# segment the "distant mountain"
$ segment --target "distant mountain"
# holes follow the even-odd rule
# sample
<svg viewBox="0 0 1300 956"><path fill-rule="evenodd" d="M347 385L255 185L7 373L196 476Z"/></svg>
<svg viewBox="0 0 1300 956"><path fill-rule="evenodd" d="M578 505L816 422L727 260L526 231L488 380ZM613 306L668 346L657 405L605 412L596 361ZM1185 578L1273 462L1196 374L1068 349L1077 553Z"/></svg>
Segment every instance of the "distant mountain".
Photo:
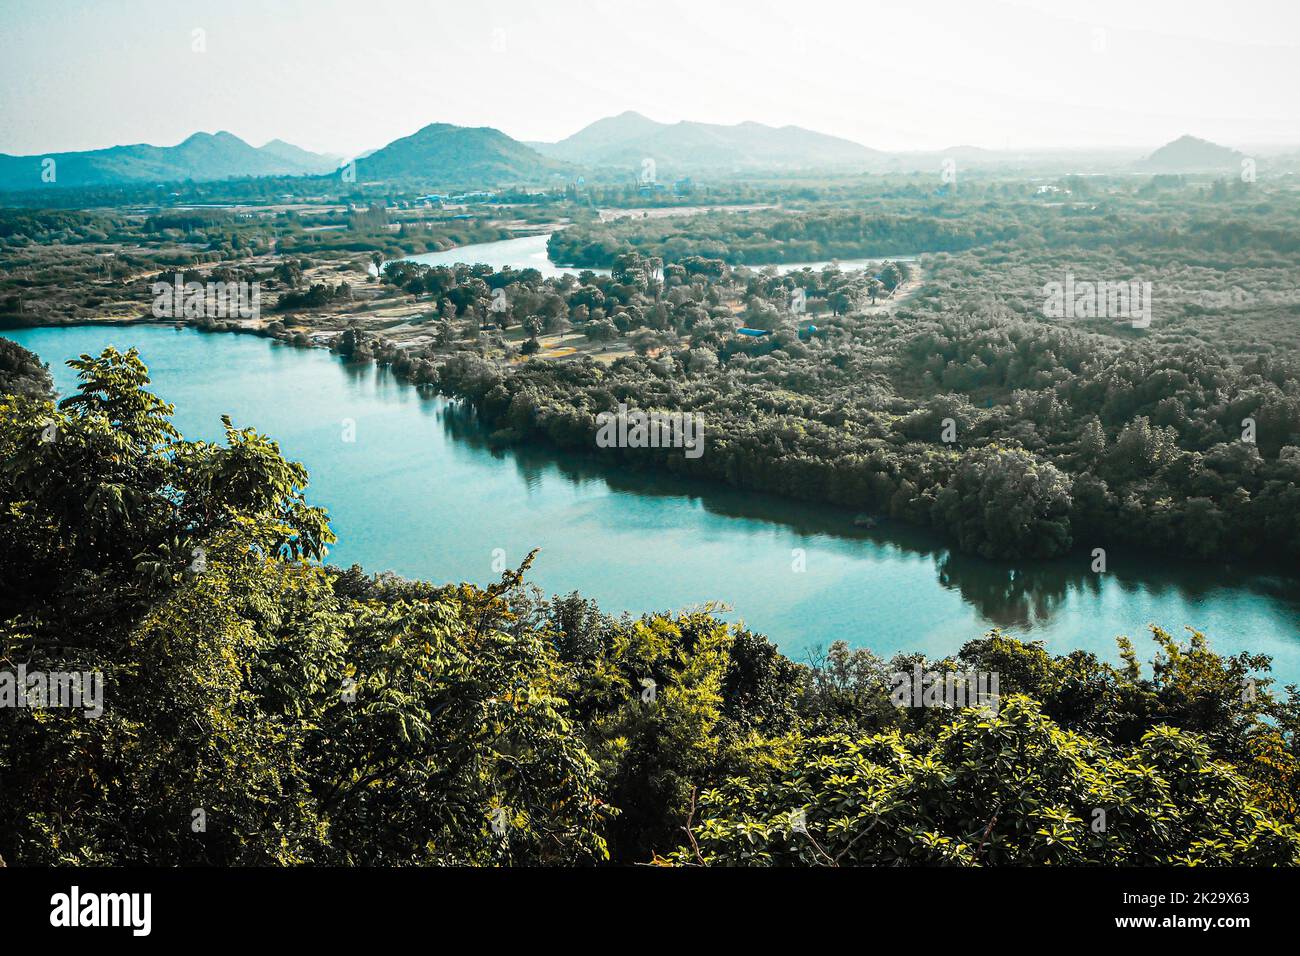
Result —
<svg viewBox="0 0 1300 956"><path fill-rule="evenodd" d="M624 166L638 170L645 159L653 159L656 166L677 170L716 168L810 168L840 166L863 166L882 154L851 141L793 126L776 128L750 121L730 126L683 121L675 124L659 123L631 110L620 115L599 120L556 144L533 144L542 154L561 160L595 166Z"/></svg>
<svg viewBox="0 0 1300 956"><path fill-rule="evenodd" d="M665 124L658 123L634 111L627 111L616 116L603 118L592 123L558 143L530 143L529 145L546 155L576 162L589 162L591 157L598 157L638 140L651 136L665 128Z"/></svg>
<svg viewBox="0 0 1300 956"><path fill-rule="evenodd" d="M313 153L278 139L273 139L258 150L266 155L274 157L282 162L288 167L295 167L305 174L325 174L334 172L343 164L344 158L338 155Z"/></svg>
<svg viewBox="0 0 1300 956"><path fill-rule="evenodd" d="M1189 135L1185 135L1157 149L1141 163L1145 168L1166 171L1222 171L1239 168L1242 154L1235 150Z"/></svg>
<svg viewBox="0 0 1300 956"><path fill-rule="evenodd" d="M397 140L357 161L358 182L381 180L409 180L460 186L477 186L527 182L542 183L570 173L565 164L543 156L533 149L490 127L470 128L435 122L408 136Z"/></svg>
<svg viewBox="0 0 1300 956"><path fill-rule="evenodd" d="M939 155L957 160L964 160L970 162L987 162L996 160L999 154L992 150L971 145L958 145L939 151Z"/></svg>
<svg viewBox="0 0 1300 956"><path fill-rule="evenodd" d="M253 176L297 175L330 171L335 165L332 160L276 140L258 150L235 135L225 131L214 134L197 132L176 146L160 147L144 144L117 146L96 150L23 156L0 155L0 190L20 190L41 188L48 185L67 187L108 185L149 182L200 181ZM48 169L53 171L52 183L41 175Z"/></svg>

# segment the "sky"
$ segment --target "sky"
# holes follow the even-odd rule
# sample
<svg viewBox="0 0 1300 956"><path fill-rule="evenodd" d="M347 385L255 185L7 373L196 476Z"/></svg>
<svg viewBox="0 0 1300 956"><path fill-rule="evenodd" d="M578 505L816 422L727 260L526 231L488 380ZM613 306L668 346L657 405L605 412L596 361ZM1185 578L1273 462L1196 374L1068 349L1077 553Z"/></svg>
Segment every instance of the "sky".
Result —
<svg viewBox="0 0 1300 956"><path fill-rule="evenodd" d="M276 137L315 151L351 157L435 122L495 127L521 140L557 140L602 117L633 109L659 121L792 123L886 150L941 149L964 144L996 149L1068 148L1152 148L1187 132L1237 148L1300 142L1300 2L1293 0L922 0L653 0L219 0L0 0L0 153L37 154L142 142L171 146L196 131L228 130L257 146Z"/></svg>

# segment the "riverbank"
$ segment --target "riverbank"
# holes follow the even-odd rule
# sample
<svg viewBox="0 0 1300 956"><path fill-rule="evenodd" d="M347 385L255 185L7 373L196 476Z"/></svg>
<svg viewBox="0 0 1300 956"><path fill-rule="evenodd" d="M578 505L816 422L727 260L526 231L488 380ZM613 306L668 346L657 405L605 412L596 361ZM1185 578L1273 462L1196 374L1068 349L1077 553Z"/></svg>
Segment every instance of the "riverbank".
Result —
<svg viewBox="0 0 1300 956"><path fill-rule="evenodd" d="M1262 569L1116 552L1106 575L1090 573L1086 554L1047 561L993 562L954 553L938 536L890 520L873 529L854 527L854 512L670 475L620 468L605 461L529 445L501 449L463 408L424 389L406 388L386 369L347 363L321 350L296 350L247 336L222 341L193 331L141 325L28 330L12 337L50 363L58 386L66 394L76 384L62 360L109 345L139 347L153 379L151 390L176 406L176 424L187 437L220 440L222 413L274 437L289 458L304 461L313 477L308 500L326 506L342 541L328 560L433 581L492 581L495 563L517 561L535 547L543 548L531 577L547 594L581 590L609 609L638 613L719 600L737 609L729 615L768 635L795 659L838 638L884 655L910 649L941 657L995 626L1064 654L1079 647L1118 662L1115 634L1129 634L1144 654L1146 625L1158 622L1177 635L1188 624L1211 636L1220 652L1270 653L1281 678L1300 680L1300 641L1292 625L1300 614L1300 587Z"/></svg>

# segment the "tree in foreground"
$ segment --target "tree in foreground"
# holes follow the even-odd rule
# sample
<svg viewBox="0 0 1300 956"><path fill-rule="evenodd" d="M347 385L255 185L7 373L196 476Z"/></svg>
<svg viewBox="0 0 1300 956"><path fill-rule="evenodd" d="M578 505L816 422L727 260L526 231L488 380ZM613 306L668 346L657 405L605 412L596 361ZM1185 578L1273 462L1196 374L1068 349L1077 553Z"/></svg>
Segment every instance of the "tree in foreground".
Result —
<svg viewBox="0 0 1300 956"><path fill-rule="evenodd" d="M596 769L555 691L559 674L555 655L537 633L507 633L486 622L502 616L494 590L387 602L341 598L318 559L332 540L325 514L305 503L306 472L262 435L227 424L225 444L183 441L169 424L170 408L145 390L148 374L136 354L110 351L74 362L83 384L57 411L47 402L7 397L0 441L0 579L5 597L0 656L33 672L102 672L103 715L56 707L0 709L0 855L12 864L573 863L603 859L603 808L593 792Z"/></svg>
<svg viewBox="0 0 1300 956"><path fill-rule="evenodd" d="M701 794L698 824L688 830L689 841L665 861L682 864L843 866L850 865L1291 865L1300 860L1300 836L1252 803L1248 784L1196 737L1165 725L1147 732L1135 748L1115 748L1056 726L1028 697L1010 696L995 717L972 708L964 711L931 742L905 737L896 731L859 739L841 735L800 740L787 765L771 776L734 778Z"/></svg>

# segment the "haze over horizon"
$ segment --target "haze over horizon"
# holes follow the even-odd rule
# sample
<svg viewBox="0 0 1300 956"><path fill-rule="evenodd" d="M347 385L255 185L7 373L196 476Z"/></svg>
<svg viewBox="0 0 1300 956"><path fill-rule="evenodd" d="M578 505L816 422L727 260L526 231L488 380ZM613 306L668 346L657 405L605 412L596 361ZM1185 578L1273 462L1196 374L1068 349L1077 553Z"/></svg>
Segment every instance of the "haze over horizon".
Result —
<svg viewBox="0 0 1300 956"><path fill-rule="evenodd" d="M916 3L747 3L631 2L610 6L577 0L539 10L520 0L471 9L447 9L396 0L358 2L290 0L269 5L250 1L101 3L54 0L35 7L2 0L4 35L0 42L0 153L25 154L91 149L131 143L174 145L199 130L228 130L256 146L277 138L315 151L349 156L385 145L432 122L494 127L521 141L558 141L597 119L633 110L659 121L797 125L887 151L930 150L969 144L990 149L1145 149L1188 134L1236 147L1300 142L1300 107L1291 92L1300 84L1300 7L1273 0L1247 0L1228 15L1208 0L1141 4L1099 0L1085 17L1077 4L1036 0Z"/></svg>

